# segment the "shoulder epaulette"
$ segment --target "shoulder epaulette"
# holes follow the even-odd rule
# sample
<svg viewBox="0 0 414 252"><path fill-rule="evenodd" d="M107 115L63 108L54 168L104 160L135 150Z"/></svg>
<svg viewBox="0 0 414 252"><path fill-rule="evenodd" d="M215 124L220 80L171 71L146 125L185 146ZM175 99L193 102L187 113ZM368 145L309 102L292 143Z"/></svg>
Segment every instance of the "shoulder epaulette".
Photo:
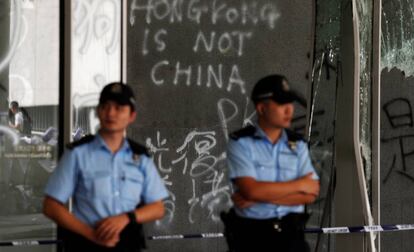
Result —
<svg viewBox="0 0 414 252"><path fill-rule="evenodd" d="M131 139L127 138L129 139L127 139L130 146L130 147L135 155L145 155L149 157L150 156L148 151L146 147L136 142Z"/></svg>
<svg viewBox="0 0 414 252"><path fill-rule="evenodd" d="M297 147L297 142L300 141L304 141L306 142L303 135L298 133L291 130L286 129L287 136L288 140L288 144L289 148L293 151L296 151Z"/></svg>
<svg viewBox="0 0 414 252"><path fill-rule="evenodd" d="M303 135L301 134L288 129L286 129L287 137L288 137L288 141L295 141L293 142L299 141L303 141L307 142L306 141Z"/></svg>
<svg viewBox="0 0 414 252"><path fill-rule="evenodd" d="M239 138L248 137L254 137L256 130L257 129L253 126L251 125L246 127L245 127L234 132L229 135L230 138L234 140L238 140Z"/></svg>
<svg viewBox="0 0 414 252"><path fill-rule="evenodd" d="M80 139L76 141L66 145L67 148L71 150L77 147L90 142L94 140L95 136L93 135L87 135L85 136Z"/></svg>

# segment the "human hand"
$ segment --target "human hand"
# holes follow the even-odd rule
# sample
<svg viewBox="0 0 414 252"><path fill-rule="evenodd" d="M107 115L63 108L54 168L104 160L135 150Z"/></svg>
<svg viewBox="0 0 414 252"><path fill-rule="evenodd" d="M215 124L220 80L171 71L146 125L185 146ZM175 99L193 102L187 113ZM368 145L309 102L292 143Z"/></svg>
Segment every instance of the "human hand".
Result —
<svg viewBox="0 0 414 252"><path fill-rule="evenodd" d="M96 235L96 231L92 228L88 226L83 230L83 231L81 235L85 237L87 239L101 246L108 247L115 247L116 245L119 241L119 235L117 236L112 237L111 239L105 240L98 239L98 238Z"/></svg>
<svg viewBox="0 0 414 252"><path fill-rule="evenodd" d="M111 244L116 240L115 237L119 240L119 235L120 233L125 227L129 222L129 217L125 214L120 214L122 215L112 216L104 219L97 223L95 230L95 235L97 239L97 240L106 242L107 241Z"/></svg>
<svg viewBox="0 0 414 252"><path fill-rule="evenodd" d="M119 241L119 235L115 236L110 239L106 240L101 240L97 238L95 238L94 242L101 246L108 247L115 247L116 245Z"/></svg>
<svg viewBox="0 0 414 252"><path fill-rule="evenodd" d="M297 182L299 183L299 187L300 192L307 194L310 194L318 197L320 188L319 181L320 180L317 180L313 179L313 173L311 172L298 179Z"/></svg>
<svg viewBox="0 0 414 252"><path fill-rule="evenodd" d="M253 201L249 201L244 198L239 192L235 192L231 197L234 204L239 208L246 208L251 206L256 203Z"/></svg>

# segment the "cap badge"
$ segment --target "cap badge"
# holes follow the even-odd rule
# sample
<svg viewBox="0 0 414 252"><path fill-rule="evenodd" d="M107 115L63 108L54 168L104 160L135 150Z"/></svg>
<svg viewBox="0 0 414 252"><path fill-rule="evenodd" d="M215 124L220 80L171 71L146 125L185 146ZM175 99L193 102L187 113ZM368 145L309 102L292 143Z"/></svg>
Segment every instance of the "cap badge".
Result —
<svg viewBox="0 0 414 252"><path fill-rule="evenodd" d="M122 87L121 85L123 84L116 84L112 86L111 91L113 93L122 93Z"/></svg>
<svg viewBox="0 0 414 252"><path fill-rule="evenodd" d="M287 91L285 92L289 91L290 88L287 82L285 81L282 82L282 87L283 91Z"/></svg>

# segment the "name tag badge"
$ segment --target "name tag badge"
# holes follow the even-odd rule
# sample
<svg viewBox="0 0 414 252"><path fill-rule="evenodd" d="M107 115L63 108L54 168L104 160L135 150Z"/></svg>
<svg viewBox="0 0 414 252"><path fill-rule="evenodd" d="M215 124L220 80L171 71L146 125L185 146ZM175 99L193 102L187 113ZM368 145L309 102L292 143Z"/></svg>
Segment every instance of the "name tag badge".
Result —
<svg viewBox="0 0 414 252"><path fill-rule="evenodd" d="M139 164L140 159L140 155L138 154L133 154L133 158L132 156L133 161L135 164Z"/></svg>

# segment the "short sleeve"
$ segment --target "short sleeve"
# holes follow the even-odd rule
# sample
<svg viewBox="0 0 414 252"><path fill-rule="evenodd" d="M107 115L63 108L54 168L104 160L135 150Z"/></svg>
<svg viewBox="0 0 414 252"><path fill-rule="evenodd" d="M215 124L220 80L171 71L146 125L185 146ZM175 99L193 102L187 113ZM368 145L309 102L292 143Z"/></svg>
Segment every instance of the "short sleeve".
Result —
<svg viewBox="0 0 414 252"><path fill-rule="evenodd" d="M256 172L252 161L250 157L251 156L248 150L248 148L241 143L241 140L236 141L231 139L228 144L227 149L227 162L229 170L229 178L234 179L240 177L251 177L256 178Z"/></svg>
<svg viewBox="0 0 414 252"><path fill-rule="evenodd" d="M76 158L74 151L69 150L65 150L65 151L55 170L49 178L45 190L45 194L64 204L67 202L74 192L76 184L77 176Z"/></svg>
<svg viewBox="0 0 414 252"><path fill-rule="evenodd" d="M22 125L24 121L24 120L23 116L21 112L18 112L15 117L15 126L20 125Z"/></svg>
<svg viewBox="0 0 414 252"><path fill-rule="evenodd" d="M316 172L312 164L310 157L308 148L306 144L307 143L301 142L300 144L300 148L298 148L298 156L299 162L298 162L300 174L301 177L306 175L307 174L312 172L313 174L313 179L319 180L319 177Z"/></svg>
<svg viewBox="0 0 414 252"><path fill-rule="evenodd" d="M165 186L164 182L160 176L152 159L147 157L143 161L143 168L145 175L143 190L143 199L145 203L150 203L165 199L169 196L169 194Z"/></svg>

